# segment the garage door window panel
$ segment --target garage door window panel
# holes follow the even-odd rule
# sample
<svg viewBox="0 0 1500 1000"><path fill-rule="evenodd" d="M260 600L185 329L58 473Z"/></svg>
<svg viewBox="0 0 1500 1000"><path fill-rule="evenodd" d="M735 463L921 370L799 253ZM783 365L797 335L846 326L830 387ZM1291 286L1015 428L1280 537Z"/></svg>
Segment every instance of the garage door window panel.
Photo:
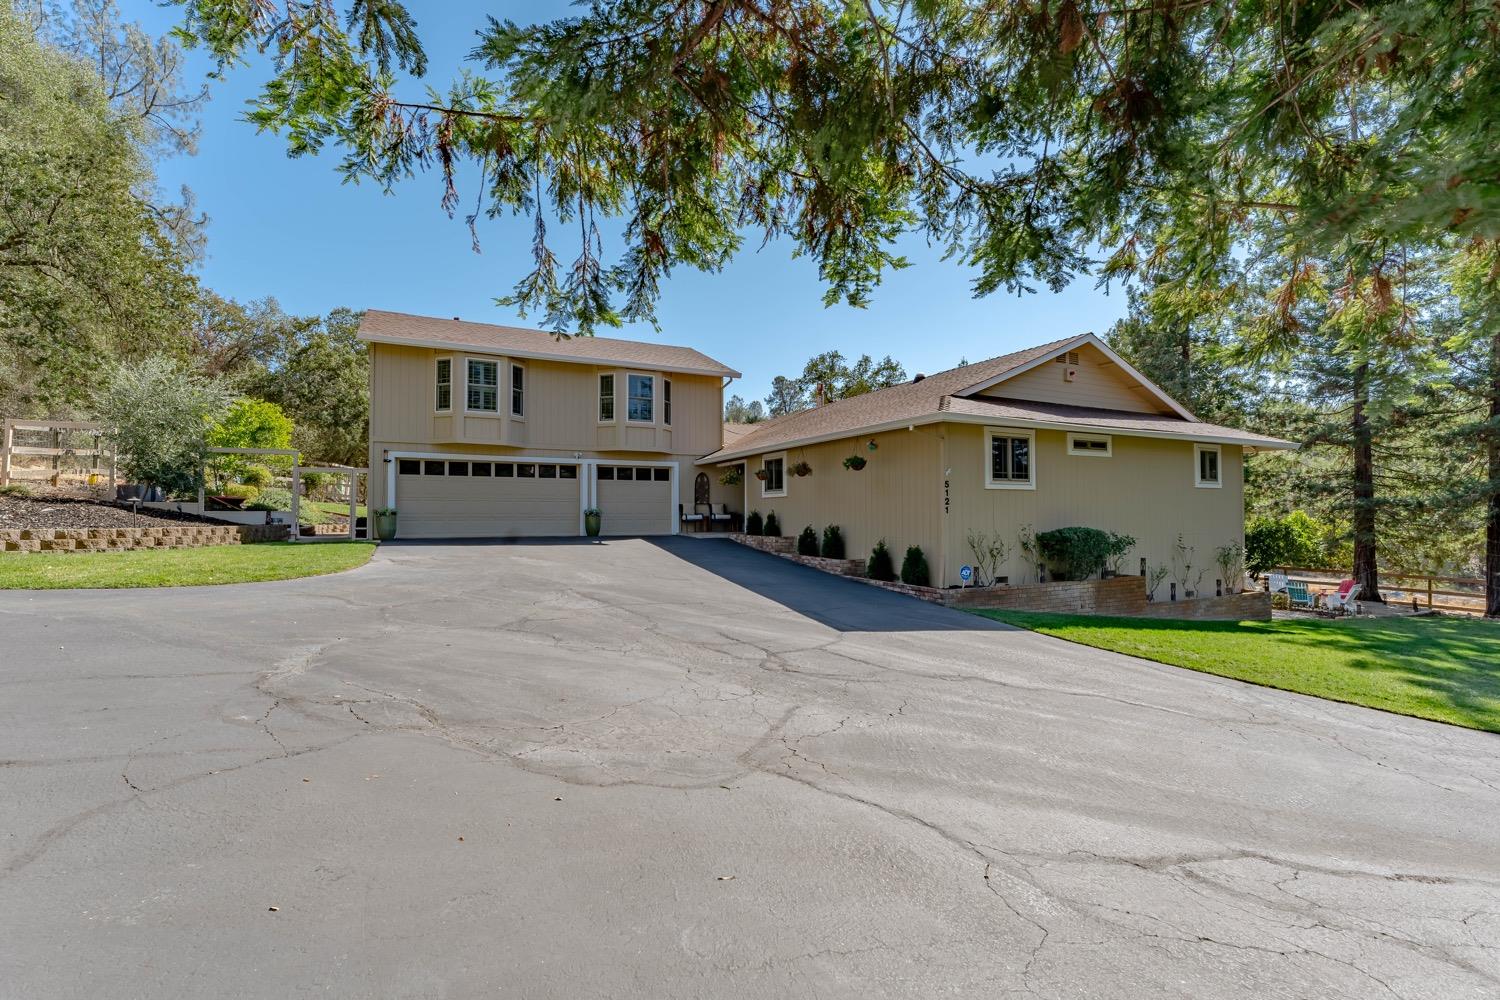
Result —
<svg viewBox="0 0 1500 1000"><path fill-rule="evenodd" d="M537 472L537 465L530 463L518 463L516 466L516 473L518 478L536 478Z"/></svg>
<svg viewBox="0 0 1500 1000"><path fill-rule="evenodd" d="M401 475L420 475L421 471L421 464L420 460L410 459L400 459L398 462L398 473Z"/></svg>
<svg viewBox="0 0 1500 1000"><path fill-rule="evenodd" d="M492 464L488 462L474 462L471 466L471 472L472 476L486 478L492 477Z"/></svg>
<svg viewBox="0 0 1500 1000"><path fill-rule="evenodd" d="M515 474L514 464L506 462L504 463L495 463L494 469L496 478L513 478Z"/></svg>
<svg viewBox="0 0 1500 1000"><path fill-rule="evenodd" d="M597 469L599 480L612 481L615 479L615 471L614 467L602 466Z"/></svg>
<svg viewBox="0 0 1500 1000"><path fill-rule="evenodd" d="M424 461L424 466L423 471L426 476L443 476L445 473L445 462L433 460Z"/></svg>

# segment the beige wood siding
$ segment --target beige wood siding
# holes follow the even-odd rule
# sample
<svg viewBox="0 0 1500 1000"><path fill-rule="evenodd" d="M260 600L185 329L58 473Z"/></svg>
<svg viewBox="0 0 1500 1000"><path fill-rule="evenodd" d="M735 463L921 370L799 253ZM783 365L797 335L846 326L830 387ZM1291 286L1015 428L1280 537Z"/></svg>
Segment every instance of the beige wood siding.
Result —
<svg viewBox="0 0 1500 1000"><path fill-rule="evenodd" d="M371 393L370 440L434 441L435 371L433 365L434 352L424 349L389 345L371 344L370 371ZM444 426L444 434L451 429ZM459 390L455 387L455 399Z"/></svg>
<svg viewBox="0 0 1500 1000"><path fill-rule="evenodd" d="M397 475L400 538L577 536L580 512L580 479L490 478L412 475Z"/></svg>
<svg viewBox="0 0 1500 1000"><path fill-rule="evenodd" d="M958 584L958 567L973 560L966 538L970 529L998 533L1012 553L1001 573L1010 575L1012 582L1035 581L1035 568L1024 565L1016 543L1017 533L1028 524L1037 532L1077 525L1133 535L1138 543L1125 562L1124 572L1138 573L1141 556L1152 566L1169 564L1179 532L1186 544L1196 547L1196 565L1206 571L1202 585L1211 593L1219 573L1214 561L1215 550L1231 542L1243 542L1242 453L1237 445L1221 448L1221 488L1196 488L1194 442L1112 436L1112 457L1068 455L1066 431L1036 430L1035 490L986 489L984 476L988 445L983 426L944 423L948 465L952 468L950 513L943 520L947 556L943 579L946 584ZM1167 586L1165 582L1158 593L1165 598Z"/></svg>
<svg viewBox="0 0 1500 1000"><path fill-rule="evenodd" d="M1077 366L1048 360L1028 371L994 385L978 395L982 396L1062 403L1079 406L1135 412L1166 413L1173 412L1137 383L1095 347L1085 344L1077 350L1079 357ZM1076 368L1076 377L1070 382L1064 378L1069 367Z"/></svg>
<svg viewBox="0 0 1500 1000"><path fill-rule="evenodd" d="M764 456L754 456L747 460L746 486L749 508L765 515L775 510L784 535L794 536L810 523L820 537L827 524L839 524L849 558L865 557L877 541L883 537L899 562L908 545L921 545L935 569L935 553L940 542L938 514L942 495L942 479L936 428L921 428L872 435L879 448L873 452L867 449L868 435L787 451L786 497L762 497L762 483L753 476ZM857 473L843 468L843 459L856 453L868 459L866 467ZM812 466L812 473L804 478L790 475L790 467L802 460Z"/></svg>
<svg viewBox="0 0 1500 1000"><path fill-rule="evenodd" d="M598 505L602 514L602 535L642 535L671 533L676 519L676 504L671 501L671 481L641 480L633 478L627 481L601 479L598 483Z"/></svg>

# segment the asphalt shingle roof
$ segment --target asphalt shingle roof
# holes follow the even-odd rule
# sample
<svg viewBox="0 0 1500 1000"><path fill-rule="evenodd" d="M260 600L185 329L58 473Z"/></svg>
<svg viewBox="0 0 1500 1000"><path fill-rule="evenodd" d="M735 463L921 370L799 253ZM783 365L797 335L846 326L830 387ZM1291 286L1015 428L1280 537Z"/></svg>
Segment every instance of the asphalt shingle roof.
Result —
<svg viewBox="0 0 1500 1000"><path fill-rule="evenodd" d="M740 373L692 348L620 339L582 336L562 337L545 331L367 309L358 333L361 340L452 350L475 350L521 357L603 365L625 365L674 372L737 378Z"/></svg>

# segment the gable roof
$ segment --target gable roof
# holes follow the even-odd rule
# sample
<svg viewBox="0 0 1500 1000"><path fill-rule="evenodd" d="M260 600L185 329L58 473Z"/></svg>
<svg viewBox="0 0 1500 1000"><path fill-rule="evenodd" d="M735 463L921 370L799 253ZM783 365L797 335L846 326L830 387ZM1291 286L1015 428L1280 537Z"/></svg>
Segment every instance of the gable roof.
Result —
<svg viewBox="0 0 1500 1000"><path fill-rule="evenodd" d="M1092 334L1082 334L787 415L754 425L752 429L701 460L701 464L721 463L781 449L881 431L949 420L978 423L1002 421L1040 427L1107 429L1136 436L1181 438L1262 448L1291 448L1291 443L1237 429L1204 423L1130 366ZM1150 393L1174 413L1156 414L1086 408L1058 403L974 396L1086 342L1099 348Z"/></svg>
<svg viewBox="0 0 1500 1000"><path fill-rule="evenodd" d="M366 310L357 335L363 341L455 351L479 351L515 357L609 366L633 366L667 372L737 378L740 373L692 348L628 340L586 336L562 336L539 330L422 316L379 310Z"/></svg>

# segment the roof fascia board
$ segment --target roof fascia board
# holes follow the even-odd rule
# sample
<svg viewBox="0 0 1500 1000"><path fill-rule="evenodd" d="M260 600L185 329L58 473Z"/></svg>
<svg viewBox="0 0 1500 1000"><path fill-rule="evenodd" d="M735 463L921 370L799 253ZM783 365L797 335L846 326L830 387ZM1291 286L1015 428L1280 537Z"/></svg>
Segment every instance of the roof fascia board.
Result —
<svg viewBox="0 0 1500 1000"><path fill-rule="evenodd" d="M470 343L390 336L360 332L357 337L365 342L440 350L465 352L615 368L632 366L669 373L735 378L742 377L741 373L725 367L711 369L698 367L663 365L613 359L562 355L525 349L505 348L494 345L478 345Z"/></svg>
<svg viewBox="0 0 1500 1000"><path fill-rule="evenodd" d="M1100 350L1108 359L1141 385L1151 395L1185 420L1199 422L1198 418L1153 382L1144 376L1102 340L1092 333L1085 333L1066 342L1032 361L952 394L966 398L1032 370L1066 352L1086 343Z"/></svg>
<svg viewBox="0 0 1500 1000"><path fill-rule="evenodd" d="M761 448L739 449L723 454L716 453L699 460L696 464L709 465L732 464L753 456L917 426L946 422L966 424L1014 426L1050 430L1105 433L1120 437L1133 437L1234 445L1255 451L1268 450L1296 450L1299 446L1293 443L1269 438L1253 440L1210 434L1188 434L1121 428L1115 425L1057 421L1001 415L976 415L945 412L916 418L871 425L845 431L790 440Z"/></svg>

